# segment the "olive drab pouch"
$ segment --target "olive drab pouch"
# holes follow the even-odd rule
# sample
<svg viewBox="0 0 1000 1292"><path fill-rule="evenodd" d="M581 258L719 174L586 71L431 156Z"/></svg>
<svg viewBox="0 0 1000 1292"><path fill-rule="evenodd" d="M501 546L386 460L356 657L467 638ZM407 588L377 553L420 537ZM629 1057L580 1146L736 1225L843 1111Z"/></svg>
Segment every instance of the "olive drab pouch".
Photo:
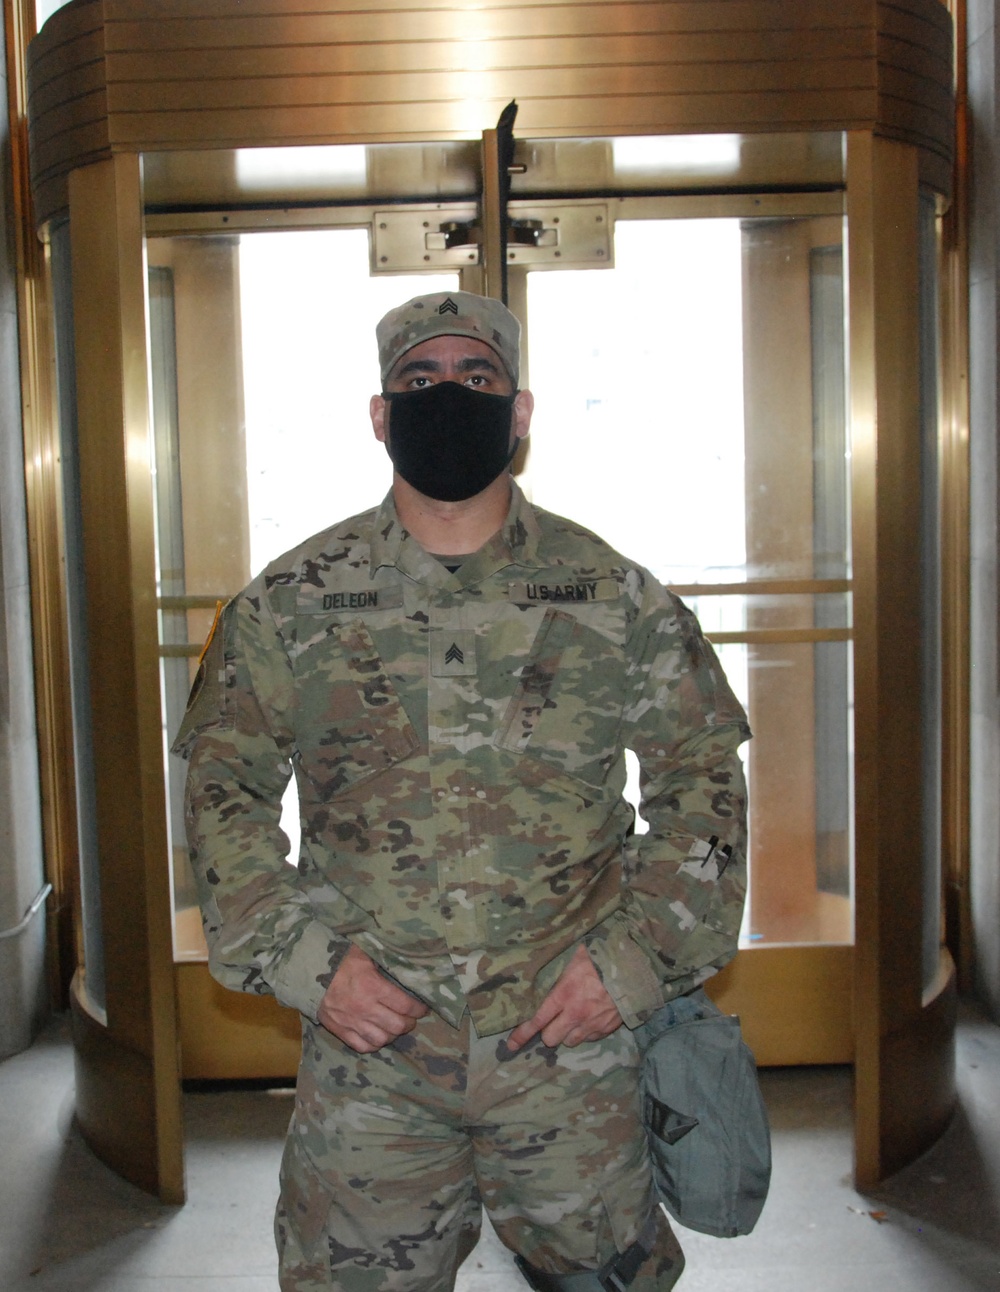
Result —
<svg viewBox="0 0 1000 1292"><path fill-rule="evenodd" d="M672 1216L685 1227L721 1238L749 1234L760 1216L768 1191L771 1169L769 1124L752 1053L742 1038L738 1017L723 1015L700 989L665 1005L634 1031L642 1056L641 1086L644 1117L658 1195Z"/></svg>

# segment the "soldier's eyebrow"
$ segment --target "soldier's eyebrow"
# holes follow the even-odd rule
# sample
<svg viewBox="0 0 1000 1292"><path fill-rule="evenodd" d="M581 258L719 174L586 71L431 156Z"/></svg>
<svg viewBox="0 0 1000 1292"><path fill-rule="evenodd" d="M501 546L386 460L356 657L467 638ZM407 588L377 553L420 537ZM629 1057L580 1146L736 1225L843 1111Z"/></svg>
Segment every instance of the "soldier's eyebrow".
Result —
<svg viewBox="0 0 1000 1292"><path fill-rule="evenodd" d="M426 372L439 372L443 370L443 366L439 361L428 358L412 359L406 363L394 373L395 377L400 378L411 373Z"/></svg>
<svg viewBox="0 0 1000 1292"><path fill-rule="evenodd" d="M489 359L483 356L470 356L459 361L457 365L458 371L463 372L467 372L485 370L500 376L500 367Z"/></svg>
<svg viewBox="0 0 1000 1292"><path fill-rule="evenodd" d="M393 375L395 379L401 379L407 376L422 373L441 373L444 369L444 365L441 361L431 358L416 358L405 362ZM487 371L498 376L502 375L499 366L484 356L469 356L458 361L456 367L459 372L464 373L480 371Z"/></svg>

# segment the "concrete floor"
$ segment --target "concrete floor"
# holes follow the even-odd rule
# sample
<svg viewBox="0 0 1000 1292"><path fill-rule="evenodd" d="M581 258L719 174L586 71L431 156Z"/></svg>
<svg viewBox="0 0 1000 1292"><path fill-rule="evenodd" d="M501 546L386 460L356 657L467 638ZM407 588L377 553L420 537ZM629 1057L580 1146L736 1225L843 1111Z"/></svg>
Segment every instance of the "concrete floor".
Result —
<svg viewBox="0 0 1000 1292"><path fill-rule="evenodd" d="M289 1092L243 1091L188 1092L185 1096L188 1202L182 1209L163 1206L111 1174L86 1149L73 1123L72 1058L64 1023L57 1020L28 1052L0 1064L0 1288L5 1292L276 1292L271 1226L276 1171L290 1106ZM772 1070L761 1074L775 1138L772 1194L754 1235L726 1242L679 1230L689 1265L679 1287L685 1292L957 1292L981 1288L1000 1292L1000 1029L966 1009L958 1038L959 1109L947 1134L924 1158L888 1182L875 1196L861 1196L851 1186L851 1075L847 1068ZM457 1292L514 1292L525 1287L502 1246L488 1233L460 1273Z"/></svg>

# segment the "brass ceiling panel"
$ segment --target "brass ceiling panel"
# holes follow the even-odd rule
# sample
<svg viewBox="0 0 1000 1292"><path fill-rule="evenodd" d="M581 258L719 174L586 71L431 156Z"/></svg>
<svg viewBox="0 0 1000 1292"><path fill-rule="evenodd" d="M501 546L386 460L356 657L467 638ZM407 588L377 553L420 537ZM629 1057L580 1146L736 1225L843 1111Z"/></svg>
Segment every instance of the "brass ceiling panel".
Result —
<svg viewBox="0 0 1000 1292"><path fill-rule="evenodd" d="M65 4L58 12L58 21L46 23L31 43L34 51L33 58L41 62L61 45L76 42L90 32L104 32L105 14L103 6L84 3Z"/></svg>
<svg viewBox="0 0 1000 1292"><path fill-rule="evenodd" d="M98 26L94 28L87 28L78 36L47 48L39 45L39 57L32 62L33 87L35 91L48 84L62 84L62 78L68 75L78 75L89 66L95 66L103 70L105 61L104 31Z"/></svg>
<svg viewBox="0 0 1000 1292"><path fill-rule="evenodd" d="M789 31L855 28L873 29L875 0L842 0L834 7L826 0L691 0L649 0L645 3L617 3L607 0L569 4L540 0L536 3L446 4L431 0L424 4L383 6L366 11L350 4L241 4L181 2L142 5L153 18L137 16L141 7L132 0L104 0L108 49L159 49L230 48L287 44L291 33L305 44L402 43L444 38L464 42L516 36L526 42L539 36L601 34L614 31L638 34L699 32L728 37L741 31Z"/></svg>
<svg viewBox="0 0 1000 1292"><path fill-rule="evenodd" d="M834 15L829 0L795 0L793 7L785 0L624 0L616 5L625 13L654 12L654 19L663 22L662 10L679 29L696 30L768 24L774 28L790 25L789 7L798 11L791 21L805 26L837 27L839 14L856 26L870 22L872 0L841 0ZM415 15L426 22L438 11L450 15L452 21L468 22L485 9L506 14L513 27L533 11L568 6L548 0L489 0L489 4L453 2L446 5L432 0L382 0L376 14L391 26L405 16ZM161 0L155 10L161 21L197 19L206 20L238 16L270 16L286 12L269 0L240 0L239 11L226 4L215 9L200 0ZM294 14L353 16L366 13L355 0L296 0ZM108 19L125 21L137 17L131 0L107 0ZM607 0L573 0L572 8L582 11L607 9ZM907 7L910 0L901 0L901 7Z"/></svg>
<svg viewBox="0 0 1000 1292"><path fill-rule="evenodd" d="M115 152L241 143L308 145L332 138L344 142L433 139L436 135L457 138L474 136L479 121L496 120L509 98L503 93L472 102L460 100L419 103L336 104L288 109L207 110L189 113L123 114L112 119L116 130L111 142ZM772 129L776 119L792 130L863 128L874 111L874 92L849 89L838 94L839 115L829 116L829 96L823 91L801 91L785 94L594 96L588 99L587 125L599 124L612 134L655 134L667 118L677 133L711 133L721 120L738 121L746 131ZM573 99L519 99L518 129L524 136L568 135L580 131L580 104Z"/></svg>
<svg viewBox="0 0 1000 1292"><path fill-rule="evenodd" d="M366 11L345 0L146 0L79 0L54 14L31 46L29 120L38 213L44 222L65 203L59 178L94 157L94 126L104 117L103 153L477 140L511 98L517 98L519 139L657 135L837 132L865 128L903 139L923 149L922 169L946 189L952 149L951 18L939 0L701 0L586 0L573 4L527 0L401 0ZM783 183L808 182L787 171Z"/></svg>
<svg viewBox="0 0 1000 1292"><path fill-rule="evenodd" d="M528 104L582 97L621 96L646 100L655 97L649 94L649 70L641 65L592 68L507 69L444 74L440 71L228 81L203 82L199 88L199 111L274 109L280 111L314 107L331 108L349 105L424 105L517 99L520 113L528 110ZM181 120L190 107L190 84L179 81L108 86L109 113L129 123L140 115L175 112ZM793 64L787 69L781 93L838 90L877 92L873 66L859 59L803 65ZM773 94L775 66L757 63L734 64L728 79L727 94ZM700 96L704 90L704 74L700 67L673 67L657 87L664 95Z"/></svg>
<svg viewBox="0 0 1000 1292"><path fill-rule="evenodd" d="M877 5L877 53L880 75L879 132L916 144L921 148L921 180L947 192L954 148L954 104L952 78L952 19L944 3L925 3L921 0L895 0Z"/></svg>
<svg viewBox="0 0 1000 1292"><path fill-rule="evenodd" d="M68 111L62 116L60 134L48 136L32 156L33 173L37 167L38 174L45 174L60 165L61 158L71 149L75 156L81 147L89 153L96 148L108 152L107 118L102 93L77 99Z"/></svg>
<svg viewBox="0 0 1000 1292"><path fill-rule="evenodd" d="M74 105L75 110L67 115L59 134L48 137L36 148L32 148L32 175L33 187L52 180L61 182L64 193L66 183L65 160L67 155L74 157L74 168L108 156L110 149L107 131L107 116L105 112L95 113L85 99ZM47 209L39 205L39 211Z"/></svg>
<svg viewBox="0 0 1000 1292"><path fill-rule="evenodd" d="M94 61L81 66L74 77L75 97L68 105L64 99L64 82L60 79L53 79L39 86L32 96L33 120L41 129L45 129L45 119L48 113L62 114L73 107L79 99L88 95L101 94L103 104L102 115L107 116L106 78L103 61Z"/></svg>
<svg viewBox="0 0 1000 1292"><path fill-rule="evenodd" d="M701 64L709 61L772 64L847 59L871 60L872 42L870 30L856 28L832 31L781 32L743 31L738 40L721 41L715 33L645 34L640 37L619 33L534 38L528 42L515 38L485 42L444 40L404 43L347 44L282 47L247 47L232 51L231 76L255 79L371 72L403 72L439 69L448 72L473 70L485 60L494 68L543 68L562 65L585 67L600 65L647 66ZM127 83L163 80L177 57L177 51L107 51L108 80ZM183 55L185 77L195 79L218 75L216 49L189 49Z"/></svg>
<svg viewBox="0 0 1000 1292"><path fill-rule="evenodd" d="M944 0L929 6L921 0L892 0L891 6L884 6L885 12L880 17L880 26L895 25L902 31L908 31L914 39L920 27L924 25L934 33L934 37L947 39L951 28L951 16Z"/></svg>
<svg viewBox="0 0 1000 1292"><path fill-rule="evenodd" d="M948 87L951 70L951 46L949 41L943 49L935 46L927 48L917 46L910 42L883 31L879 33L877 46L879 64L884 68L894 67L905 68L914 74L921 76L941 87Z"/></svg>
<svg viewBox="0 0 1000 1292"><path fill-rule="evenodd" d="M926 123L938 122L941 127L946 120L950 102L947 92L935 83L906 70L893 67L886 67L881 70L880 85L880 95L911 105L916 112L926 114ZM946 137L942 130L942 137Z"/></svg>

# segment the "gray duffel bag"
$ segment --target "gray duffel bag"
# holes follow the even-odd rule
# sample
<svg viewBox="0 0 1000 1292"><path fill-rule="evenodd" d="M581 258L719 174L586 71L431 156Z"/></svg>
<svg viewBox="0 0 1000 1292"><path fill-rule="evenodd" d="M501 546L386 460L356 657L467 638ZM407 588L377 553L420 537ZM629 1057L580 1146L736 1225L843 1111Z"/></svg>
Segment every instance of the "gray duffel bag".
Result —
<svg viewBox="0 0 1000 1292"><path fill-rule="evenodd" d="M701 989L666 1004L634 1032L643 1057L641 1082L645 1122L659 1197L673 1217L686 1227L719 1237L733 1237L751 1232L767 1197L771 1168L769 1125L752 1053L742 1038L738 1018L721 1013Z"/></svg>

